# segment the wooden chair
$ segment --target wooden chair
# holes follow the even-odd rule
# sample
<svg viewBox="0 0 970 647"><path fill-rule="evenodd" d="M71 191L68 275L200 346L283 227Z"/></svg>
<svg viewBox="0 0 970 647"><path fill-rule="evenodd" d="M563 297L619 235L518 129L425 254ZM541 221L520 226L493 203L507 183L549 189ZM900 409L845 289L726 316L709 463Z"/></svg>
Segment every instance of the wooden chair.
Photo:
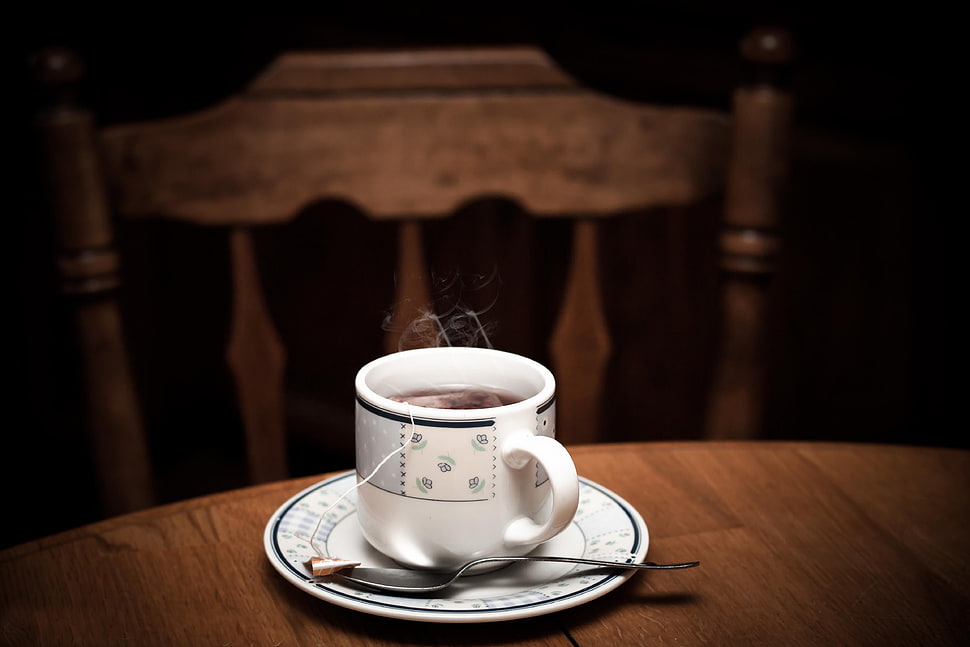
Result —
<svg viewBox="0 0 970 647"><path fill-rule="evenodd" d="M599 267L615 250L604 250L599 231L608 216L694 204L723 203L719 239L722 278L718 360L705 378L711 389L703 436L716 439L758 436L762 403L762 341L766 290L779 248L778 226L786 175L791 98L764 77L738 85L730 114L707 108L648 105L605 95L578 83L535 47L498 47L378 52L294 52L281 55L240 94L194 115L100 128L93 113L69 99L83 75L83 63L69 51L47 51L37 58L38 81L51 92L52 102L39 114L59 249L58 266L65 296L69 297L80 344L90 429L107 513L138 509L155 502L145 425L132 375L118 290L122 280L115 230L121 219L167 218L229 231L232 284L232 318L226 357L238 397L252 482L287 477L285 372L288 355L261 289L262 268L254 252L254 235L262 228L286 222L319 200L345 201L375 221L397 229L395 306L383 348L388 353L412 343L401 334L420 313L434 309L426 229L479 197L503 196L542 221L571 222L571 255L554 326L541 334L559 384L559 435L566 444L612 439L601 433L605 373L619 346L608 324ZM742 43L742 53L752 65L768 70L788 62L792 45L784 30L755 30ZM349 407L353 374L343 375ZM331 340L338 345L358 342L352 338Z"/></svg>

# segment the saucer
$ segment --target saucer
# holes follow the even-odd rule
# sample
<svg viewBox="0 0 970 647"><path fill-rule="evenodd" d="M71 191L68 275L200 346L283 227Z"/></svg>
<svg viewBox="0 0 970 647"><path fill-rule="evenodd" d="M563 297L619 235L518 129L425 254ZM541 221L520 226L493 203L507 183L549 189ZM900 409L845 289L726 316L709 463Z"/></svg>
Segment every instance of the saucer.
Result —
<svg viewBox="0 0 970 647"><path fill-rule="evenodd" d="M574 607L596 599L617 588L634 574L633 570L614 571L596 570L577 564L523 562L461 579L435 597L397 595L368 591L327 579L313 580L304 563L319 551L324 555L361 562L366 567L400 567L371 547L360 533L356 513L356 473L351 471L317 483L293 496L274 513L264 531L264 547L271 564L286 580L307 593L339 606L370 614L408 620L447 623L492 622L537 616ZM647 526L637 511L614 492L580 476L580 504L572 524L560 534L535 549L532 554L570 556L622 562L645 560L649 538ZM315 549L307 540L313 532Z"/></svg>

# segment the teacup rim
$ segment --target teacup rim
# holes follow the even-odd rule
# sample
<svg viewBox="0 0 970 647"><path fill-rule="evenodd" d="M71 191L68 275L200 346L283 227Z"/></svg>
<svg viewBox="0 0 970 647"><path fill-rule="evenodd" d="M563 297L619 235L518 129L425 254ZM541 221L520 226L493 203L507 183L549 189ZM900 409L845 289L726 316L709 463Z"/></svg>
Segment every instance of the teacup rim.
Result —
<svg viewBox="0 0 970 647"><path fill-rule="evenodd" d="M402 350L383 355L368 362L358 370L355 380L355 389L357 397L383 409L399 414L408 415L413 411L421 412L421 417L433 416L437 418L454 419L486 418L523 409L537 409L542 408L555 399L556 381L551 370L540 362L520 354L492 348L451 346L443 346ZM520 363L536 371L542 377L543 385L536 393L517 402L494 407L487 407L472 409L451 409L416 405L395 400L374 391L367 383L367 378L375 368L390 362L397 361L403 356L439 355L445 353L456 353L468 355L489 355Z"/></svg>

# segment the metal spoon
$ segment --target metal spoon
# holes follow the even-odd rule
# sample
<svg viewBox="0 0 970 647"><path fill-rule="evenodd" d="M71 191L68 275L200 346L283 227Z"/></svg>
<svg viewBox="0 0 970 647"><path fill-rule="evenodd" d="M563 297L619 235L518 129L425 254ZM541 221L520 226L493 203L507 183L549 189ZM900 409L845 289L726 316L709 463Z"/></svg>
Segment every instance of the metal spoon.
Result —
<svg viewBox="0 0 970 647"><path fill-rule="evenodd" d="M627 563L568 557L542 556L502 556L476 559L463 565L457 569L449 571L412 570L408 569L355 567L348 570L334 572L330 577L385 592L415 594L434 592L448 587L469 569L484 563L530 561L559 562L583 564L606 568L645 570L666 570L690 568L700 565L699 561L662 565L651 562L637 563Z"/></svg>

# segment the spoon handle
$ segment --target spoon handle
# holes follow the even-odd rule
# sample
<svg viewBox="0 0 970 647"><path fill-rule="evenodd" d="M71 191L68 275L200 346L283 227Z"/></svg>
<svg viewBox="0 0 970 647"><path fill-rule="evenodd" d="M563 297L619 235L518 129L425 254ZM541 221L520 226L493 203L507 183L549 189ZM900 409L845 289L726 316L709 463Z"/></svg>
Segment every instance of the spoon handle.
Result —
<svg viewBox="0 0 970 647"><path fill-rule="evenodd" d="M660 565L652 562L638 563L594 560L576 557L534 556L525 555L481 558L468 563L454 571L429 571L389 568L365 568L355 567L348 572L335 572L332 576L340 580L396 594L419 594L428 593L446 588L459 579L464 572L478 565L490 563L529 562L560 562L584 564L599 567L642 570L647 569L682 569L700 565L698 561Z"/></svg>
<svg viewBox="0 0 970 647"><path fill-rule="evenodd" d="M642 570L650 570L659 569L663 570L688 568L699 566L700 562L696 561L670 564L657 564L653 562L644 562L640 563L597 560L577 557L571 557L532 555L519 556L490 557L478 559L463 566L461 572L478 565L486 563L520 561L536 561L574 563L605 567Z"/></svg>

